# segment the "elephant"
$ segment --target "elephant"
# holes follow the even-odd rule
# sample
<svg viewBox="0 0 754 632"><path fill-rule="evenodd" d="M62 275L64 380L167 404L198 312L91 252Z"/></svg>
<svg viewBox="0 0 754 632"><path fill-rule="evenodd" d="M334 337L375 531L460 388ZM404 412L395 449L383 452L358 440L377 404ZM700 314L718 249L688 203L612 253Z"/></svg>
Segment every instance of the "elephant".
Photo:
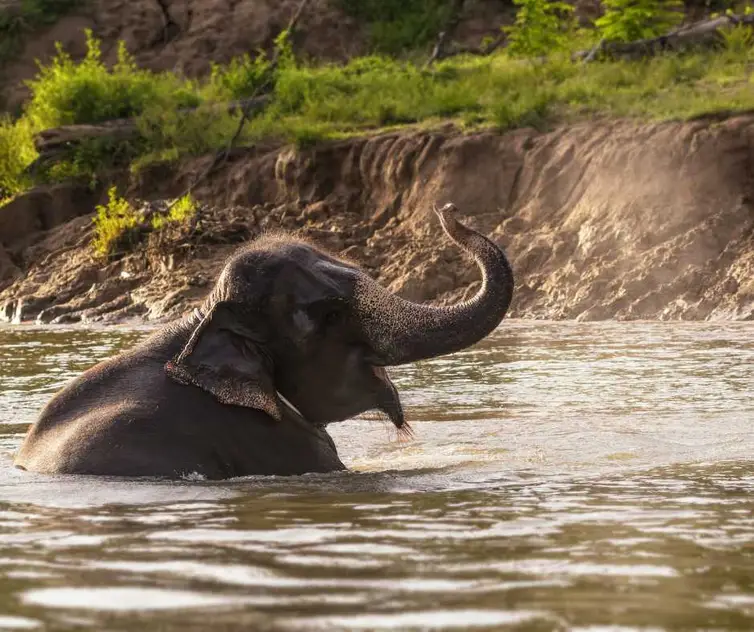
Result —
<svg viewBox="0 0 754 632"><path fill-rule="evenodd" d="M42 473L178 479L189 475L210 480L255 475L295 475L345 470L326 427L368 411L382 411L400 432L409 432L399 395L385 368L461 351L490 334L504 318L512 299L515 279L504 251L489 239L458 221L454 204L433 208L448 238L474 258L482 274L482 286L472 299L450 306L434 306L408 301L388 291L354 263L328 253L307 241L282 233L264 234L242 246L227 259L205 301L190 314L162 328L129 349L85 371L51 398L29 429L15 458L16 467Z"/></svg>

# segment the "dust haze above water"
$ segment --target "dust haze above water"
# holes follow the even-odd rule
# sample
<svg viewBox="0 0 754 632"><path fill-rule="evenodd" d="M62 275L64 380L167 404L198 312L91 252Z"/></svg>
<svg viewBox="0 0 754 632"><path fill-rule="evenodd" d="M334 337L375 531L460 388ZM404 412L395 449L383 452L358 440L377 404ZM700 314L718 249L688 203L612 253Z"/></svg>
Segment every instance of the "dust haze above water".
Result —
<svg viewBox="0 0 754 632"><path fill-rule="evenodd" d="M388 422L367 416L330 427L349 473L288 478L253 478L215 483L188 480L177 483L40 476L13 470L10 456L39 409L56 390L82 370L143 338L149 329L94 329L15 327L0 332L0 629L199 630L210 620L216 629L348 629L685 630L748 630L754 628L754 433L754 336L748 323L538 323L510 320L486 340L464 352L392 371L417 437L400 443Z"/></svg>

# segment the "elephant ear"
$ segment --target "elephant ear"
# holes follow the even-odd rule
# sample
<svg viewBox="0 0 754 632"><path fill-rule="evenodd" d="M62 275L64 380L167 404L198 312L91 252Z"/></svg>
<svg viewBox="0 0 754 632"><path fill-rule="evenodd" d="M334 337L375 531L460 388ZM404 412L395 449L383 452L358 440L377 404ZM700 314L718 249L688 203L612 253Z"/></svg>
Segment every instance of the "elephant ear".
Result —
<svg viewBox="0 0 754 632"><path fill-rule="evenodd" d="M240 317L240 307L227 302L218 302L197 326L182 351L165 365L166 373L180 384L196 386L210 393L221 403L261 410L277 421L282 420L281 403L272 380L272 367L261 352L258 342L259 333L253 330L253 318Z"/></svg>

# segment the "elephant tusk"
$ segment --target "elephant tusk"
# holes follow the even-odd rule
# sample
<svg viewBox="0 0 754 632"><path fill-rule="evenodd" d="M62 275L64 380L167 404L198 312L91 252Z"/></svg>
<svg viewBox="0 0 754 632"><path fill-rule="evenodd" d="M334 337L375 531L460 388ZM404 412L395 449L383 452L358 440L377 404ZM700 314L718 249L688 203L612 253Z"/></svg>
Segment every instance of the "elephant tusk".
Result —
<svg viewBox="0 0 754 632"><path fill-rule="evenodd" d="M302 419L305 419L302 413L288 400L278 391L275 391L277 395L284 404L294 412Z"/></svg>

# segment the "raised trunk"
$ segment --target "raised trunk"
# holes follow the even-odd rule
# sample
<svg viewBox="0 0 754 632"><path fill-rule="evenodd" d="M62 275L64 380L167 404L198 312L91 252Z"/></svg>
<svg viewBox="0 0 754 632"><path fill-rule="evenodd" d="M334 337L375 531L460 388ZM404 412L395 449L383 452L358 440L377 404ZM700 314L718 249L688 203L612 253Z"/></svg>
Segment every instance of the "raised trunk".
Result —
<svg viewBox="0 0 754 632"><path fill-rule="evenodd" d="M506 314L512 298L514 282L512 270L503 251L487 238L457 221L454 215L455 205L449 204L441 209L435 209L445 231L452 241L474 257L482 272L482 288L472 299L451 307L435 307L414 303L395 296L370 279L360 279L357 286L357 298L362 326L375 355L372 361L378 365L397 365L455 352L476 343L494 330Z"/></svg>

